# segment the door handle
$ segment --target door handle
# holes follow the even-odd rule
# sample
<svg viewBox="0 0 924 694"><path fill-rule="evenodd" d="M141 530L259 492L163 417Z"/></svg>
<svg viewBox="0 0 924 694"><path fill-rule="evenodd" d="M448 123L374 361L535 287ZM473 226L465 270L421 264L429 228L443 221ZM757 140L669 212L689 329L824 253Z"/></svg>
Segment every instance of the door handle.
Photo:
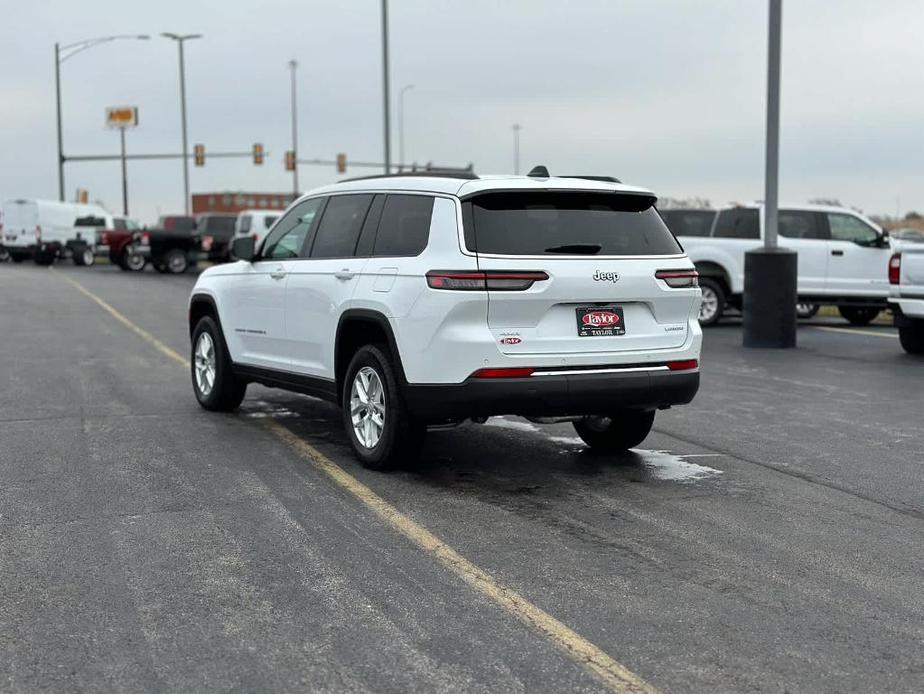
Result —
<svg viewBox="0 0 924 694"><path fill-rule="evenodd" d="M347 268L343 268L342 270L334 273L335 277L340 280L349 280L351 279L356 275Z"/></svg>
<svg viewBox="0 0 924 694"><path fill-rule="evenodd" d="M831 254L833 255L831 256L843 256L845 251L841 250L832 250Z"/></svg>
<svg viewBox="0 0 924 694"><path fill-rule="evenodd" d="M277 280L285 278L287 273L281 266L270 273L270 277Z"/></svg>

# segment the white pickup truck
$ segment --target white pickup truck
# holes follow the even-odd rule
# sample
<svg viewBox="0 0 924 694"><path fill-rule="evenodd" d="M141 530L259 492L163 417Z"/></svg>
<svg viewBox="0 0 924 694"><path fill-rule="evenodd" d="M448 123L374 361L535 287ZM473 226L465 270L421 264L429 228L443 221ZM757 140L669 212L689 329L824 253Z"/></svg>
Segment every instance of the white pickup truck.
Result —
<svg viewBox="0 0 924 694"><path fill-rule="evenodd" d="M799 303L837 306L843 317L856 326L868 324L888 305L889 289L887 268L891 254L888 238L876 224L854 211L846 208L814 205L782 206L779 211L779 245L796 251L798 255L798 299ZM742 301L745 253L761 244L763 236L763 206L758 204L727 207L718 211L708 236L680 236L679 240L700 274L699 282L703 295L700 323L705 326L717 323L728 304L740 310Z"/></svg>
<svg viewBox="0 0 924 694"><path fill-rule="evenodd" d="M908 354L924 354L924 242L897 241L893 244L895 253L891 256L888 274L890 285L890 296L889 303L893 310L902 346Z"/></svg>

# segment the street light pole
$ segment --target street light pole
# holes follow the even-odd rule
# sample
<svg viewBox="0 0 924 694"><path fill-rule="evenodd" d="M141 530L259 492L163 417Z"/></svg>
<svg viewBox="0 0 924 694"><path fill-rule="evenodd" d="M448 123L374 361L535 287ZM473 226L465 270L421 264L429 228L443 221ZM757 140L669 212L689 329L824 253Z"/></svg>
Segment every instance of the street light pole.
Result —
<svg viewBox="0 0 924 694"><path fill-rule="evenodd" d="M778 247L778 176L782 0L769 0L768 33L768 67L764 214L763 223L764 245L746 253L743 302L743 345L747 347L770 348L791 348L796 346L797 314L797 254L791 250Z"/></svg>
<svg viewBox="0 0 924 694"><path fill-rule="evenodd" d="M293 191L294 195L293 200L298 198L300 193L298 179L298 148L297 125L297 94L296 79L297 61L293 59L289 61L289 65L291 72L291 118L292 140L292 150L294 154L293 181Z"/></svg>
<svg viewBox="0 0 924 694"><path fill-rule="evenodd" d="M391 173L390 119L389 67L388 32L387 5L387 0L382 0L382 39L383 61L383 95L384 137L384 166L385 174Z"/></svg>
<svg viewBox="0 0 924 694"><path fill-rule="evenodd" d="M183 166L184 194L184 213L189 216L190 210L189 179L187 126L185 78L184 41L202 38L201 34L178 35L174 33L162 32L162 36L176 41L179 49L179 78L180 88Z"/></svg>
<svg viewBox="0 0 924 694"><path fill-rule="evenodd" d="M514 174L519 175L520 153L520 145L519 134L521 127L518 123L512 126L514 134Z"/></svg>
<svg viewBox="0 0 924 694"><path fill-rule="evenodd" d="M115 35L88 39L61 46L57 41L54 45L55 69L56 113L58 176L59 200L63 202L65 198L64 165L66 158L63 153L63 133L60 67L63 62L75 54L100 44L122 39L148 40L150 36L142 34L137 35Z"/></svg>
<svg viewBox="0 0 924 694"><path fill-rule="evenodd" d="M127 175L126 145L125 134L125 127L121 127L120 129L121 151L122 185L123 205L123 215L128 217L128 198Z"/></svg>
<svg viewBox="0 0 924 694"><path fill-rule="evenodd" d="M404 105L404 96L406 91L414 88L415 84L407 84L399 92L398 114L399 124L399 161L398 168L399 172L403 172L404 164Z"/></svg>

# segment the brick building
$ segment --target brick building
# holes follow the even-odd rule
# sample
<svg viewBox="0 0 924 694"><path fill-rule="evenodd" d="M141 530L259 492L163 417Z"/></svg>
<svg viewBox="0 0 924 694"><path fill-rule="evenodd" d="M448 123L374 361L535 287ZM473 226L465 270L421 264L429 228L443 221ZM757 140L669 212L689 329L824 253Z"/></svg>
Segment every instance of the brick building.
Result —
<svg viewBox="0 0 924 694"><path fill-rule="evenodd" d="M196 193L192 195L192 214L198 214L210 212L223 213L237 213L246 209L252 209L283 210L293 199L292 193L280 193L236 192L226 191L219 192Z"/></svg>

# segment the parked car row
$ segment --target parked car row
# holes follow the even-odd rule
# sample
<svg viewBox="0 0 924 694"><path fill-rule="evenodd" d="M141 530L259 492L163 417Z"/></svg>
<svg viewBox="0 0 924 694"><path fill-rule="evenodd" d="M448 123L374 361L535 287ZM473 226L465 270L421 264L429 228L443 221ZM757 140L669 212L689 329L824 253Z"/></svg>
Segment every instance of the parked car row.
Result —
<svg viewBox="0 0 924 694"><path fill-rule="evenodd" d="M263 239L278 216L278 212L247 210L239 214L164 215L153 228L141 227L134 219L110 213L98 205L31 199L5 201L0 208L0 260L8 259L18 263L29 259L40 265L50 265L57 260L70 259L77 265L89 265L102 256L125 271L141 271L148 265L163 273L181 273L201 261L216 263L229 262L231 243L236 236L250 236L257 244Z"/></svg>

